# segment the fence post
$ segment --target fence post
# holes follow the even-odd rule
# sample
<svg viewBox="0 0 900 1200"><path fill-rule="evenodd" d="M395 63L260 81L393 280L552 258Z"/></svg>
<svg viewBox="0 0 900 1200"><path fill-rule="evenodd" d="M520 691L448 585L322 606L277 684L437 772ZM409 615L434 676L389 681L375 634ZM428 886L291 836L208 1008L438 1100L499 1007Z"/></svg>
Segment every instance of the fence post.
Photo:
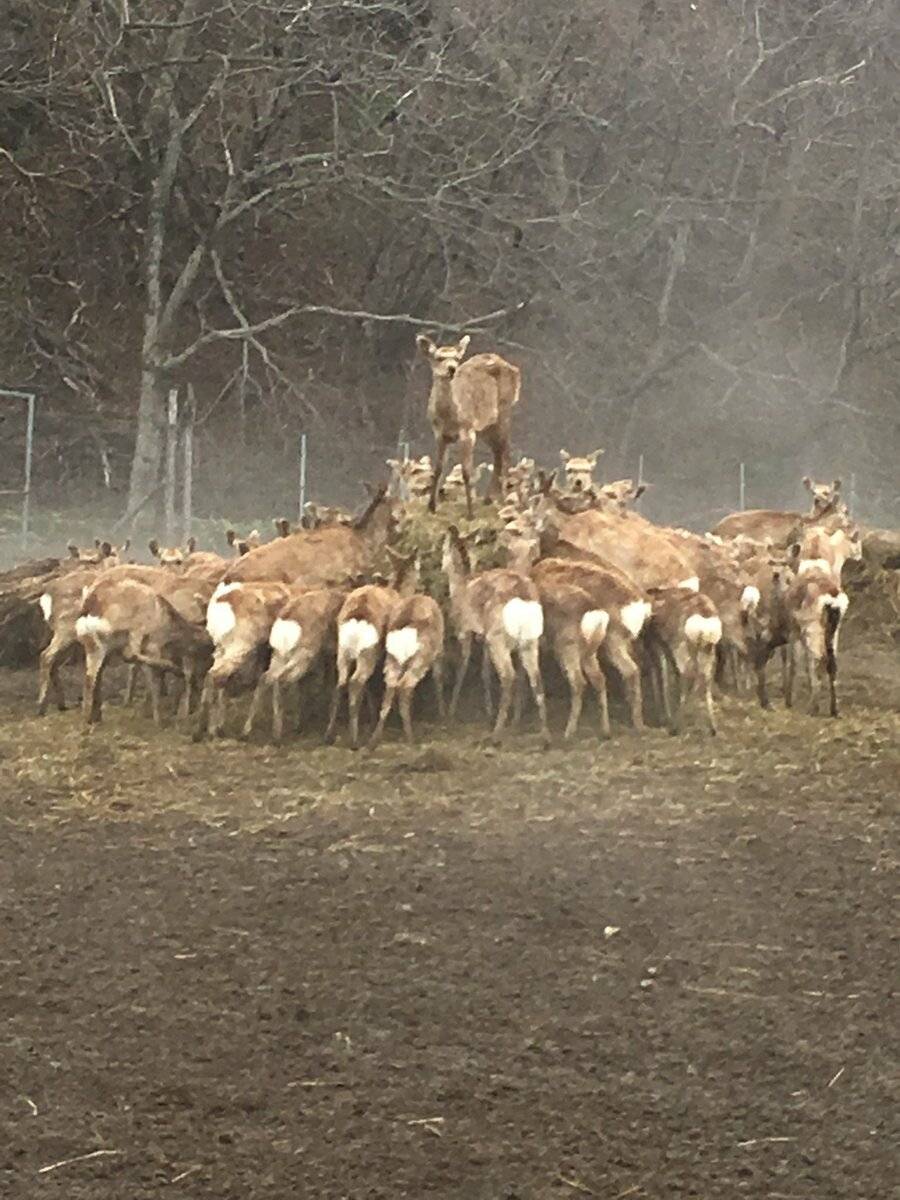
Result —
<svg viewBox="0 0 900 1200"><path fill-rule="evenodd" d="M165 537L168 544L172 544L175 537L175 510L177 435L178 407L178 390L174 387L169 390L167 412L166 448L165 505Z"/></svg>
<svg viewBox="0 0 900 1200"><path fill-rule="evenodd" d="M307 435L304 431L300 436L299 455L299 504L298 523L302 523L304 516L306 500L307 478L308 446Z"/></svg>
<svg viewBox="0 0 900 1200"><path fill-rule="evenodd" d="M746 478L745 463L741 461L739 468L739 509L744 510L746 506L745 502L746 498Z"/></svg>
<svg viewBox="0 0 900 1200"><path fill-rule="evenodd" d="M187 389L187 400L183 436L183 480L182 513L182 536L184 544L188 542L192 532L193 470L193 431L195 411L195 397L193 384L189 383Z"/></svg>
<svg viewBox="0 0 900 1200"><path fill-rule="evenodd" d="M639 490L643 483L644 473L644 456L642 452L639 456L638 470L637 487ZM636 507L640 505L641 498L639 495L634 503Z"/></svg>
<svg viewBox="0 0 900 1200"><path fill-rule="evenodd" d="M29 533L33 451L35 411L35 394L28 394L27 401L26 434L24 484L22 511L22 535L23 547L26 543Z"/></svg>
<svg viewBox="0 0 900 1200"><path fill-rule="evenodd" d="M850 515L855 518L857 514L856 472L851 473L850 486Z"/></svg>

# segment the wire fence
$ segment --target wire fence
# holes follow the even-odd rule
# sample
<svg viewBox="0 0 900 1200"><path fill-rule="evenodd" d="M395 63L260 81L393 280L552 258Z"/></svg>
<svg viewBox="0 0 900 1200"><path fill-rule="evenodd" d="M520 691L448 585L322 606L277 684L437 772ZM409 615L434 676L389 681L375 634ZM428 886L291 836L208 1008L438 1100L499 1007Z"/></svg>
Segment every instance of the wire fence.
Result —
<svg viewBox="0 0 900 1200"><path fill-rule="evenodd" d="M6 565L40 553L59 554L69 539L92 542L96 536L118 542L150 533L169 544L184 542L193 535L210 548L221 548L229 525L267 533L274 517L302 518L307 501L362 503L357 480L385 478L387 459L406 460L432 450L428 436L415 440L402 428L395 443L369 442L364 453L351 455L356 477L351 480L342 449L304 429L275 456L263 446L255 458L244 444L237 447L208 434L198 445L195 427L196 406L192 386L182 394L172 388L167 398L163 479L154 492L123 518L121 501L109 490L98 490L88 504L58 509L34 503L33 476L36 430L37 397L28 391L0 390L0 397L26 408L21 471L22 487L0 493L0 559ZM750 507L792 507L791 498L767 495L766 474L748 462L715 464L706 480L678 480L672 464L641 452L631 472L639 484L649 482L651 488L639 505L644 515L659 521L704 531L729 512ZM843 485L851 513L864 521L868 515L865 500L859 496L855 471ZM661 475L653 480L654 467Z"/></svg>

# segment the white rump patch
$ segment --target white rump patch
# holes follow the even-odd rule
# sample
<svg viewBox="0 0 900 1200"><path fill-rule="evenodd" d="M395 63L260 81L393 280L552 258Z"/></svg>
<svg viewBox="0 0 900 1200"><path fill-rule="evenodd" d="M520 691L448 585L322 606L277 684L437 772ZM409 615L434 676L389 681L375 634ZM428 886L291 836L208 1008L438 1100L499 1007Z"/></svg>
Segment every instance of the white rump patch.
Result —
<svg viewBox="0 0 900 1200"><path fill-rule="evenodd" d="M270 633L269 644L275 653L281 655L288 655L293 651L300 641L302 636L302 627L297 620L277 618L274 622Z"/></svg>
<svg viewBox="0 0 900 1200"><path fill-rule="evenodd" d="M605 636L610 620L608 611L600 609L587 611L581 619L580 626L581 635L587 641L592 641L599 637Z"/></svg>
<svg viewBox="0 0 900 1200"><path fill-rule="evenodd" d="M419 638L417 630L413 626L409 626L389 631L386 638L386 650L388 655L401 665L405 665L416 653L419 647Z"/></svg>
<svg viewBox="0 0 900 1200"><path fill-rule="evenodd" d="M369 621L354 618L346 621L339 626L338 639L339 650L344 654L357 657L366 650L370 649L378 645L380 639L376 627Z"/></svg>
<svg viewBox="0 0 900 1200"><path fill-rule="evenodd" d="M630 635L634 638L638 637L651 614L651 606L647 601L637 600L626 605L621 609L620 616L622 624Z"/></svg>
<svg viewBox="0 0 900 1200"><path fill-rule="evenodd" d="M742 591L740 601L741 610L747 613L754 613L761 601L761 594L759 589L754 585L746 585Z"/></svg>
<svg viewBox="0 0 900 1200"><path fill-rule="evenodd" d="M722 625L719 616L710 616L706 617L699 614L693 614L687 618L684 628L685 637L694 644L713 646L718 644L722 636Z"/></svg>
<svg viewBox="0 0 900 1200"><path fill-rule="evenodd" d="M90 636L101 636L107 634L111 631L111 626L108 620L99 616L91 614L80 616L76 621L75 629L77 637L82 638Z"/></svg>
<svg viewBox="0 0 900 1200"><path fill-rule="evenodd" d="M544 626L544 616L541 604L537 601L513 597L504 606L502 612L503 627L507 635L518 648L538 641L542 635Z"/></svg>
<svg viewBox="0 0 900 1200"><path fill-rule="evenodd" d="M842 617L846 612L849 605L849 597L845 592L840 592L835 596L828 594L818 597L818 606L821 612L827 607L835 608L839 610Z"/></svg>
<svg viewBox="0 0 900 1200"><path fill-rule="evenodd" d="M692 576L679 582L677 586L694 592L699 592L699 578L696 576Z"/></svg>
<svg viewBox="0 0 900 1200"><path fill-rule="evenodd" d="M802 559L797 568L797 575L800 576L818 570L830 574L832 570L832 565L825 559Z"/></svg>
<svg viewBox="0 0 900 1200"><path fill-rule="evenodd" d="M53 603L51 594L45 593L39 597L39 604L45 621L49 623L52 615L53 607Z"/></svg>
<svg viewBox="0 0 900 1200"><path fill-rule="evenodd" d="M214 644L222 641L234 630L236 623L236 617L232 606L225 600L213 598L208 605L206 625L207 631Z"/></svg>

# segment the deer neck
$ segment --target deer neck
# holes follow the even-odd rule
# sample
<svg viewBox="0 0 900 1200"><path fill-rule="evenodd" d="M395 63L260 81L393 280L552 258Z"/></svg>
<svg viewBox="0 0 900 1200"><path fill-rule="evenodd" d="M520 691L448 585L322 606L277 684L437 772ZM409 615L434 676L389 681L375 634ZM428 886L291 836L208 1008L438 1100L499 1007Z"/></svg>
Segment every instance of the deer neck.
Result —
<svg viewBox="0 0 900 1200"><path fill-rule="evenodd" d="M453 396L452 381L447 378L433 376L431 391L429 397L428 412L433 424L441 424L447 419L456 417L456 407Z"/></svg>

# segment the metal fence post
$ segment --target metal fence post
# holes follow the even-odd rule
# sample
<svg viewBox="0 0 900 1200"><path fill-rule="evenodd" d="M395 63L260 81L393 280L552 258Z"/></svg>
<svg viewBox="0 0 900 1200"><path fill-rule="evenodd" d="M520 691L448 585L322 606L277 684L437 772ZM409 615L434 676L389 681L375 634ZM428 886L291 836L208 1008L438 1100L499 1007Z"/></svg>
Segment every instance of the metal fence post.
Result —
<svg viewBox="0 0 900 1200"><path fill-rule="evenodd" d="M741 461L739 468L739 509L744 510L746 506L746 478L745 463Z"/></svg>
<svg viewBox="0 0 900 1200"><path fill-rule="evenodd" d="M303 432L300 436L299 457L299 506L298 521L302 522L305 513L307 482L308 447L307 433Z"/></svg>
<svg viewBox="0 0 900 1200"><path fill-rule="evenodd" d="M165 502L165 537L168 544L172 544L175 537L175 505L177 458L178 388L171 388L168 394L166 451Z"/></svg>
<svg viewBox="0 0 900 1200"><path fill-rule="evenodd" d="M856 474L854 471L851 475L850 484L850 515L855 518L857 514Z"/></svg>
<svg viewBox="0 0 900 1200"><path fill-rule="evenodd" d="M33 453L35 413L35 394L29 394L27 398L26 439L24 479L24 489L22 509L22 539L24 547L29 535Z"/></svg>
<svg viewBox="0 0 900 1200"><path fill-rule="evenodd" d="M188 384L187 393L188 398L185 413L185 420L183 434L183 475L182 534L185 545L191 536L192 530L193 472L193 432L195 409L195 397L193 384Z"/></svg>

